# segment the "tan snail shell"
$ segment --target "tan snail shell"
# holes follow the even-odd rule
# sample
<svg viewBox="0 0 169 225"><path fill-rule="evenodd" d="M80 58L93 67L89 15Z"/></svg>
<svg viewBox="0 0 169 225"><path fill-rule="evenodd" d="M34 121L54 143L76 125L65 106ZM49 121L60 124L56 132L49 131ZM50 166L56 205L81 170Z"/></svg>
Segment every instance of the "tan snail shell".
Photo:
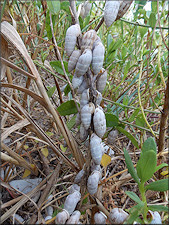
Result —
<svg viewBox="0 0 169 225"><path fill-rule="evenodd" d="M76 191L79 191L80 193L80 186L76 184L75 184L71 185L71 186L69 190L69 194L71 194Z"/></svg>
<svg viewBox="0 0 169 225"><path fill-rule="evenodd" d="M83 91L88 88L88 83L86 78L84 78L83 81L79 87L77 91L77 94L82 94ZM83 77L85 76L80 76Z"/></svg>
<svg viewBox="0 0 169 225"><path fill-rule="evenodd" d="M97 38L97 34L95 30L90 30L88 31L83 35L81 44L81 48L82 52L86 49L91 49L93 48L93 44L94 42Z"/></svg>
<svg viewBox="0 0 169 225"><path fill-rule="evenodd" d="M87 71L89 67L92 60L92 53L90 49L86 49L83 53L79 58L77 63L75 69L76 74L78 77L84 75Z"/></svg>
<svg viewBox="0 0 169 225"><path fill-rule="evenodd" d="M94 104L91 102L90 103L84 106L81 110L81 120L83 124L85 129L88 130L89 126L90 128L91 121L91 117L94 112L95 108Z"/></svg>
<svg viewBox="0 0 169 225"><path fill-rule="evenodd" d="M70 217L69 213L65 210L63 208L63 211L59 212L56 216L55 223L58 224L65 224L65 223L69 218Z"/></svg>
<svg viewBox="0 0 169 225"><path fill-rule="evenodd" d="M75 121L75 125L77 126L81 124L81 117L80 113L77 113Z"/></svg>
<svg viewBox="0 0 169 225"><path fill-rule="evenodd" d="M89 89L90 88L86 89L82 92L80 103L80 108L81 108L85 105L89 103Z"/></svg>
<svg viewBox="0 0 169 225"><path fill-rule="evenodd" d="M105 71L98 79L96 83L96 87L98 91L102 93L106 85L107 79L107 71L105 70ZM103 72L104 70L102 69L101 71Z"/></svg>
<svg viewBox="0 0 169 225"><path fill-rule="evenodd" d="M101 138L99 138L94 132L91 136L90 145L90 149L92 158L95 164L100 165L100 164L102 157L102 150L103 146L101 144L102 141Z"/></svg>
<svg viewBox="0 0 169 225"><path fill-rule="evenodd" d="M118 134L118 131L116 130L111 130L113 131L109 132L108 136L107 141L109 144L113 144L114 143L116 138L117 138Z"/></svg>
<svg viewBox="0 0 169 225"><path fill-rule="evenodd" d="M83 124L81 122L80 129L80 139L82 142L86 140L88 136L88 130L85 129Z"/></svg>
<svg viewBox="0 0 169 225"><path fill-rule="evenodd" d="M74 50L71 55L68 62L68 71L70 72L75 69L77 62L81 54L81 50Z"/></svg>
<svg viewBox="0 0 169 225"><path fill-rule="evenodd" d="M107 27L110 27L112 24L116 19L119 9L120 5L120 1L114 1L108 0L108 2L107 0L105 4L104 15L104 20Z"/></svg>
<svg viewBox="0 0 169 225"><path fill-rule="evenodd" d="M130 6L133 1L134 0L126 0L128 1L124 0L123 0L120 5L118 13L116 19L117 20L123 17L124 14L126 13Z"/></svg>
<svg viewBox="0 0 169 225"><path fill-rule="evenodd" d="M80 183L82 178L84 175L85 171L83 169L79 171L76 176L74 180L74 183Z"/></svg>
<svg viewBox="0 0 169 225"><path fill-rule="evenodd" d="M70 56L74 50L76 45L77 38L81 33L80 26L77 24L71 26L67 29L65 39L65 49L68 56Z"/></svg>
<svg viewBox="0 0 169 225"><path fill-rule="evenodd" d="M106 120L104 112L99 108L97 107L95 110L93 120L95 133L101 138L103 137L106 131Z"/></svg>
<svg viewBox="0 0 169 225"><path fill-rule="evenodd" d="M83 76L77 77L76 73L75 73L72 79L72 85L74 89L79 88L82 83L83 83L84 77Z"/></svg>
<svg viewBox="0 0 169 225"><path fill-rule="evenodd" d="M78 224L80 217L81 214L80 211L76 210L77 211L74 211L66 223L67 224Z"/></svg>
<svg viewBox="0 0 169 225"><path fill-rule="evenodd" d="M102 94L98 91L97 90L96 101L96 105L100 105L100 104L102 100Z"/></svg>
<svg viewBox="0 0 169 225"><path fill-rule="evenodd" d="M114 224L123 224L125 220L126 220L129 215L128 213L127 213L123 210L119 208L113 208L110 213L109 216L110 221Z"/></svg>
<svg viewBox="0 0 169 225"><path fill-rule="evenodd" d="M93 195L97 192L98 186L99 181L101 177L101 173L100 172L95 170L95 172L94 170L88 178L87 182L87 186L88 192L92 195Z"/></svg>
<svg viewBox="0 0 169 225"><path fill-rule="evenodd" d="M105 224L106 222L107 217L104 213L100 211L100 212L95 213L94 218L95 224Z"/></svg>
<svg viewBox="0 0 169 225"><path fill-rule="evenodd" d="M78 202L80 201L81 197L81 196L80 192L75 190L73 193L68 195L65 201L64 205L64 209L71 215L75 209Z"/></svg>
<svg viewBox="0 0 169 225"><path fill-rule="evenodd" d="M103 44L101 43L103 42L98 42L95 46L93 50L92 59L92 69L94 73L94 74L98 74L100 71L103 65L104 58L105 48Z"/></svg>

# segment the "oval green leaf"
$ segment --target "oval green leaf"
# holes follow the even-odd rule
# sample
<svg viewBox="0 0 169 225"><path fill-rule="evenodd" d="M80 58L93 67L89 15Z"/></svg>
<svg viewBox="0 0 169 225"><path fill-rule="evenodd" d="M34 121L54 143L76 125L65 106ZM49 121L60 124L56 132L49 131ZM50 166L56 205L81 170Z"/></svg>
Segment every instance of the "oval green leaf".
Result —
<svg viewBox="0 0 169 225"><path fill-rule="evenodd" d="M169 188L168 179L161 179L163 180L159 180L151 183L145 186L145 189L148 190L159 191L163 192L169 190Z"/></svg>
<svg viewBox="0 0 169 225"><path fill-rule="evenodd" d="M78 111L75 104L74 100L69 100L71 101L68 101L60 105L57 109L57 110L60 114L62 116L70 115L72 114L76 114Z"/></svg>

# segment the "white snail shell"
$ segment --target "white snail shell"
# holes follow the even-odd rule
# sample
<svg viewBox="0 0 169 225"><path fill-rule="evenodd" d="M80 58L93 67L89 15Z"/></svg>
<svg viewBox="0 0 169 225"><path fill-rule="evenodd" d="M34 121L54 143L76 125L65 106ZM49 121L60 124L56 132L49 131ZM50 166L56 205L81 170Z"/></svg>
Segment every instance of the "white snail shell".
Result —
<svg viewBox="0 0 169 225"><path fill-rule="evenodd" d="M80 103L80 108L81 108L85 105L89 103L89 89L90 88L86 89L82 92Z"/></svg>
<svg viewBox="0 0 169 225"><path fill-rule="evenodd" d="M83 169L79 171L76 176L74 180L74 183L80 183L82 178L84 175L85 171Z"/></svg>
<svg viewBox="0 0 169 225"><path fill-rule="evenodd" d="M75 190L73 193L68 195L65 201L64 205L64 209L71 215L75 209L77 204L80 200L81 196L80 192Z"/></svg>
<svg viewBox="0 0 169 225"><path fill-rule="evenodd" d="M71 26L67 29L65 39L65 49L68 56L70 56L74 50L76 45L77 38L80 34L81 33L80 26L77 24Z"/></svg>
<svg viewBox="0 0 169 225"><path fill-rule="evenodd" d="M46 212L48 216L52 216L53 212L53 207L52 206L48 206L46 209Z"/></svg>
<svg viewBox="0 0 169 225"><path fill-rule="evenodd" d="M101 173L98 171L93 171L89 177L88 176L87 185L88 192L92 195L93 195L97 192L98 186L99 181L101 177Z"/></svg>
<svg viewBox="0 0 169 225"><path fill-rule="evenodd" d="M105 142L102 142L103 150L103 155L105 153L111 157L115 156L114 155L114 151L107 145L103 143Z"/></svg>
<svg viewBox="0 0 169 225"><path fill-rule="evenodd" d="M87 0L86 2L82 3L80 14L80 15L82 18L83 19L89 14L92 4L93 3L89 3Z"/></svg>
<svg viewBox="0 0 169 225"><path fill-rule="evenodd" d="M81 54L81 50L74 50L71 55L68 62L68 71L70 72L75 69L77 62Z"/></svg>
<svg viewBox="0 0 169 225"><path fill-rule="evenodd" d="M130 6L133 1L134 0L129 0L131 1L127 0L129 1L123 0L120 5L118 13L116 19L117 20L123 17L124 14L126 13Z"/></svg>
<svg viewBox="0 0 169 225"><path fill-rule="evenodd" d="M95 224L105 224L106 222L107 217L104 213L100 211L100 212L95 213L94 218Z"/></svg>
<svg viewBox="0 0 169 225"><path fill-rule="evenodd" d="M106 1L104 13L104 20L107 27L110 27L112 24L116 19L119 9L120 5L120 1L113 1L110 0Z"/></svg>
<svg viewBox="0 0 169 225"><path fill-rule="evenodd" d="M118 131L116 130L111 130L113 131L109 132L108 136L107 141L109 144L113 144L114 143L116 138L117 138L118 134Z"/></svg>
<svg viewBox="0 0 169 225"><path fill-rule="evenodd" d="M82 52L86 49L91 49L93 48L93 44L94 42L97 38L97 34L95 30L90 30L88 31L83 35L81 44L81 48Z"/></svg>
<svg viewBox="0 0 169 225"><path fill-rule="evenodd" d="M77 94L82 94L83 91L88 88L88 83L86 78L84 78L83 81L79 87L77 91ZM80 76L83 77L85 76Z"/></svg>
<svg viewBox="0 0 169 225"><path fill-rule="evenodd" d="M60 212L56 215L55 223L58 224L66 224L64 223L68 220L66 219L69 219L70 216L69 213L65 210L64 210Z"/></svg>
<svg viewBox="0 0 169 225"><path fill-rule="evenodd" d="M95 110L93 120L95 133L101 138L103 137L106 131L106 120L104 112L99 108L97 107Z"/></svg>
<svg viewBox="0 0 169 225"><path fill-rule="evenodd" d="M53 218L51 217L53 216L46 216L45 218L45 222Z"/></svg>
<svg viewBox="0 0 169 225"><path fill-rule="evenodd" d="M95 108L94 104L91 102L90 103L84 106L81 110L81 120L83 124L85 129L88 130L89 126L90 128L91 121L91 117L94 112Z"/></svg>
<svg viewBox="0 0 169 225"><path fill-rule="evenodd" d="M96 170L100 172L101 174L101 169L100 165L96 164L94 163L95 162L91 163L91 172L95 171Z"/></svg>
<svg viewBox="0 0 169 225"><path fill-rule="evenodd" d="M98 34L97 37L93 44L92 52L93 50L94 49L96 45L99 45L97 44L101 42L100 36L99 38Z"/></svg>
<svg viewBox="0 0 169 225"><path fill-rule="evenodd" d="M103 146L101 144L102 141L101 138L99 138L94 132L91 136L90 145L90 149L92 158L95 164L100 165L100 164L102 157L102 150Z"/></svg>
<svg viewBox="0 0 169 225"><path fill-rule="evenodd" d="M81 117L80 113L77 113L75 121L76 126L80 125L81 123Z"/></svg>
<svg viewBox="0 0 169 225"><path fill-rule="evenodd" d="M71 186L69 190L69 194L71 194L76 191L79 191L80 193L80 186L76 184L75 184L71 185Z"/></svg>
<svg viewBox="0 0 169 225"><path fill-rule="evenodd" d="M160 214L156 211L152 212L154 211L149 210L148 212L151 216L152 220L151 220L150 224L162 224L161 218Z"/></svg>
<svg viewBox="0 0 169 225"><path fill-rule="evenodd" d="M79 58L77 62L75 70L76 74L78 77L84 75L87 71L89 67L92 60L92 53L90 49L86 49L83 53Z"/></svg>
<svg viewBox="0 0 169 225"><path fill-rule="evenodd" d="M127 219L128 215L128 213L127 213L123 210L119 208L113 208L110 213L109 216L109 218L113 224L123 224L123 222Z"/></svg>
<svg viewBox="0 0 169 225"><path fill-rule="evenodd" d="M75 73L72 79L72 85L74 89L79 88L82 83L83 83L84 77L83 76L77 77L76 73Z"/></svg>
<svg viewBox="0 0 169 225"><path fill-rule="evenodd" d="M107 77L107 72L105 69L105 71L98 79L96 83L96 87L98 91L102 93L106 85ZM103 68L102 71L103 73Z"/></svg>
<svg viewBox="0 0 169 225"><path fill-rule="evenodd" d="M96 101L96 105L100 105L100 104L102 100L102 94L98 91L97 90Z"/></svg>
<svg viewBox="0 0 169 225"><path fill-rule="evenodd" d="M80 211L76 210L77 211L74 211L66 223L67 224L78 224L80 217L81 214Z"/></svg>
<svg viewBox="0 0 169 225"><path fill-rule="evenodd" d="M98 42L95 46L93 50L92 63L92 69L94 73L94 74L98 74L100 71L103 65L104 57L105 49L104 45L100 42Z"/></svg>
<svg viewBox="0 0 169 225"><path fill-rule="evenodd" d="M88 136L88 129L87 131L82 123L81 122L80 129L80 139L82 142L86 140Z"/></svg>

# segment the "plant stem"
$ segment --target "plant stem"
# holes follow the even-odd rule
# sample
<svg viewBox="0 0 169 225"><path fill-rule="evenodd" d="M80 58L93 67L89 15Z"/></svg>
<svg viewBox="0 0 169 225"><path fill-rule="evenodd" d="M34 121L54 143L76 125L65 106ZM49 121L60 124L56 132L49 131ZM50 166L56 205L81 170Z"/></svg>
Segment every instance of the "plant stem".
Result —
<svg viewBox="0 0 169 225"><path fill-rule="evenodd" d="M142 200L144 202L144 206L143 217L145 223L147 223L147 214L148 210L146 197L145 194L144 182L141 182L139 186L139 190L141 194Z"/></svg>

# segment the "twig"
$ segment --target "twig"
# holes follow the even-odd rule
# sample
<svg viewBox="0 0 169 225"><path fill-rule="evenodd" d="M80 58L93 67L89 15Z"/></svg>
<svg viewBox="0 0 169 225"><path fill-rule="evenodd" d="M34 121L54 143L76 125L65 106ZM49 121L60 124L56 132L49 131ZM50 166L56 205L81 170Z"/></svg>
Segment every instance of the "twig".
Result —
<svg viewBox="0 0 169 225"><path fill-rule="evenodd" d="M55 53L57 57L58 57L60 62L61 62L62 68L66 79L69 85L71 90L72 96L76 105L78 111L80 114L80 110L78 105L75 99L75 95L74 90L70 81L68 77L64 66L63 61L62 59L59 51L58 48L54 35L53 26L51 14L51 11L50 13L50 25L52 33L52 38L54 45ZM73 0L72 2L74 2Z"/></svg>
<svg viewBox="0 0 169 225"><path fill-rule="evenodd" d="M102 18L97 26L96 25L95 31L97 32L103 23L104 21L104 17L102 17Z"/></svg>

